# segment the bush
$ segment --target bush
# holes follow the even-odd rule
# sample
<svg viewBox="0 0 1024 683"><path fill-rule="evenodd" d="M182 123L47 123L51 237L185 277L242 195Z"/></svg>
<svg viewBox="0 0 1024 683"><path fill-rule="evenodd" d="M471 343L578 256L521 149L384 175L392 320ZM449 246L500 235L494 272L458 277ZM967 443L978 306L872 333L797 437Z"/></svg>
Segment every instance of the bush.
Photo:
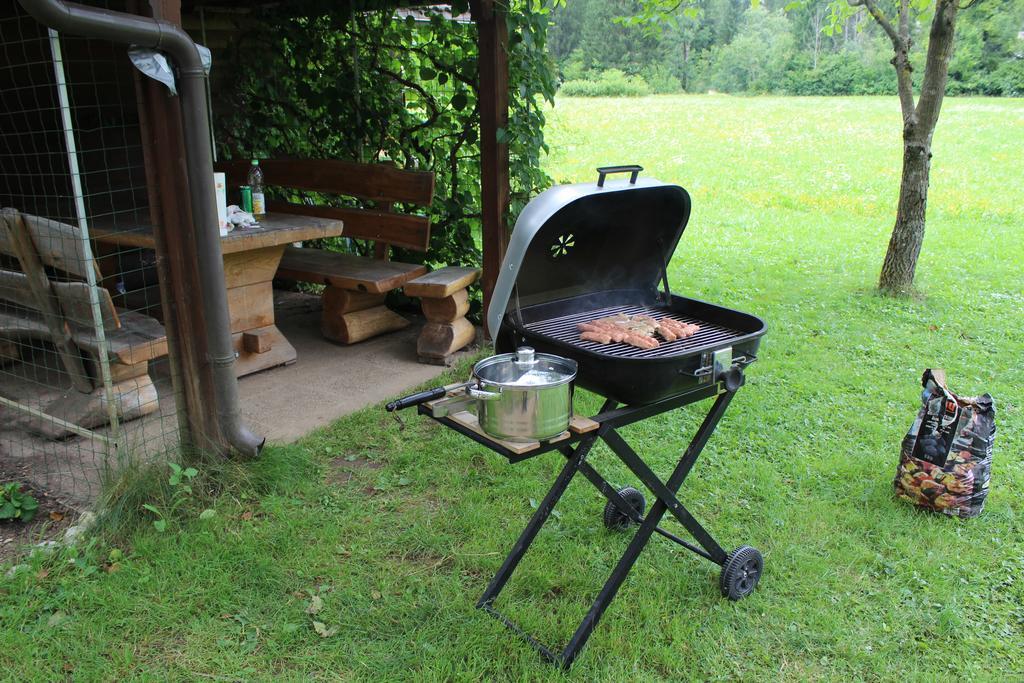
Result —
<svg viewBox="0 0 1024 683"><path fill-rule="evenodd" d="M1024 59L1016 59L1011 61L1003 62L993 73L991 79L994 83L996 92L1004 96L1015 97L1024 96Z"/></svg>
<svg viewBox="0 0 1024 683"><path fill-rule="evenodd" d="M598 80L586 80L580 79L567 81L560 87L560 93L566 96L589 97L632 97L650 94L650 88L645 80L639 76L628 76L619 69L608 69L600 74Z"/></svg>
<svg viewBox="0 0 1024 683"><path fill-rule="evenodd" d="M651 92L657 94L664 94L680 92L682 88L680 81L672 72L668 65L656 63L649 66L643 70L641 76L649 86Z"/></svg>
<svg viewBox="0 0 1024 683"><path fill-rule="evenodd" d="M783 89L786 69L795 49L787 18L781 11L770 12L763 6L752 6L744 12L739 30L733 40L728 44L713 50L714 56L709 78L711 87L722 92L734 92L757 93L778 92Z"/></svg>
<svg viewBox="0 0 1024 683"><path fill-rule="evenodd" d="M797 69L789 73L788 91L796 95L817 95L824 96L847 95L888 95L896 93L896 80L895 71L889 64L868 64L858 54L851 52L842 52L835 54L823 55L819 60L817 69Z"/></svg>
<svg viewBox="0 0 1024 683"><path fill-rule="evenodd" d="M586 64L579 50L575 50L562 67L562 77L564 81L579 80L586 80L596 72Z"/></svg>

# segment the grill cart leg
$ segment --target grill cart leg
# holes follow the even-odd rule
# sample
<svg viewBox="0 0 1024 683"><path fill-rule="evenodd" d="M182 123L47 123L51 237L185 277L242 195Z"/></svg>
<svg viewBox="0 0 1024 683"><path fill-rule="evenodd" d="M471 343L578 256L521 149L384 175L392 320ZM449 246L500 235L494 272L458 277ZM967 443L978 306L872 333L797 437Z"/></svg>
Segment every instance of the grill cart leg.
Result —
<svg viewBox="0 0 1024 683"><path fill-rule="evenodd" d="M574 450L549 491L538 507L513 547L513 548L477 603L477 608L483 608L491 605L506 583L541 528L545 523L560 498L564 493L581 463L596 441L595 435L581 441Z"/></svg>
<svg viewBox="0 0 1024 683"><path fill-rule="evenodd" d="M653 534L659 530L658 526L665 513L670 510L698 540L706 552L701 554L720 565L726 562L728 556L715 541L678 502L675 496L735 394L733 390L720 395L705 418L669 479L663 484L614 430L614 425L602 423L601 437L623 461L655 494L657 499L585 617L565 648L560 659L563 667L568 669L583 647ZM609 488L602 478L584 463L605 486L594 483L611 500L615 500L606 494ZM696 550L684 542L687 547Z"/></svg>
<svg viewBox="0 0 1024 683"><path fill-rule="evenodd" d="M720 582L723 594L735 600L752 592L760 576L762 565L760 553L748 546L742 546L728 555L677 499L677 493L735 394L736 389L730 389L719 395L668 480L662 482L615 430L653 414L655 406L627 407L615 410L615 402L609 400L594 419L602 425L599 429L580 440L576 447L566 446L557 449L567 458L567 462L477 604L527 641L548 660L566 669L570 668L653 534L657 533L722 566ZM561 653L557 653L544 646L493 607L494 602L577 472L581 472L623 516L640 525L629 545L603 586L588 612ZM656 497L656 501L646 516L615 489L585 460L598 437L603 440ZM670 512L694 537L701 546L696 546L659 527L666 512ZM640 501L630 495L636 505Z"/></svg>

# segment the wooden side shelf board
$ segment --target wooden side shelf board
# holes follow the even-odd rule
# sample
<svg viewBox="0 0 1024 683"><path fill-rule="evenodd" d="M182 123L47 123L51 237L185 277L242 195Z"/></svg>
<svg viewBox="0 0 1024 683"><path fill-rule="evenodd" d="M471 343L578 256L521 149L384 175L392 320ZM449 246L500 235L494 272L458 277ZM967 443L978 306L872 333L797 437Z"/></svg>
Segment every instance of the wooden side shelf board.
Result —
<svg viewBox="0 0 1024 683"><path fill-rule="evenodd" d="M569 430L575 434L582 434L597 430L601 424L589 418L577 415L575 415L570 419Z"/></svg>
<svg viewBox="0 0 1024 683"><path fill-rule="evenodd" d="M541 441L516 442L497 439L486 434L480 426L476 415L467 411L463 411L449 416L451 420L475 432L486 439L498 445L517 455L525 454L540 447ZM569 439L571 435L570 431L566 431L561 434L546 440L542 443L555 443Z"/></svg>

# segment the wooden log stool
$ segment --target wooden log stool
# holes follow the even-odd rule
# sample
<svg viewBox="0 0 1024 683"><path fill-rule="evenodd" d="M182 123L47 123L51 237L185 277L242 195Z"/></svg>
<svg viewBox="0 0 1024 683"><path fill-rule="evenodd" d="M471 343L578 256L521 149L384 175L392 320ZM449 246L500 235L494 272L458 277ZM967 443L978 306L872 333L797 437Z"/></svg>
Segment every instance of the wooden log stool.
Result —
<svg viewBox="0 0 1024 683"><path fill-rule="evenodd" d="M421 306L427 321L417 341L417 353L421 362L440 365L448 365L452 354L470 344L475 339L475 328L465 317L469 309L468 288L479 278L480 269L449 266L424 275L406 283L403 289L406 295L421 298Z"/></svg>

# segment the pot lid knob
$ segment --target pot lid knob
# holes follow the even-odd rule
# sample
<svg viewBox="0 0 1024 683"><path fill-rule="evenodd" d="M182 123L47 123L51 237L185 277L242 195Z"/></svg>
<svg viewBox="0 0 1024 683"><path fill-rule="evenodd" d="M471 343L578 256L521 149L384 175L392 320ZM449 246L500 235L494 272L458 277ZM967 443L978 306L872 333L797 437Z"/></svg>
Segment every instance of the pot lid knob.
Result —
<svg viewBox="0 0 1024 683"><path fill-rule="evenodd" d="M529 364L533 364L535 361L535 351L532 347L522 346L517 349L516 354L516 363L524 365Z"/></svg>

